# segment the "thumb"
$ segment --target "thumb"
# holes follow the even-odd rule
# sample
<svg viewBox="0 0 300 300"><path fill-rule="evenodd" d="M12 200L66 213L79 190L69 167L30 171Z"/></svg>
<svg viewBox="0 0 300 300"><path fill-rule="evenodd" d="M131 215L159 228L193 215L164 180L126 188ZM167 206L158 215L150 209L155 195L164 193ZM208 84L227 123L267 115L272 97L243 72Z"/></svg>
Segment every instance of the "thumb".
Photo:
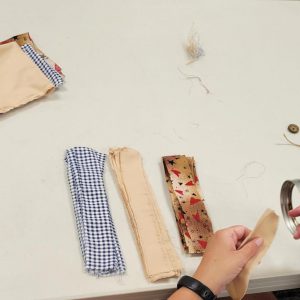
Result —
<svg viewBox="0 0 300 300"><path fill-rule="evenodd" d="M256 255L260 247L263 243L263 238L257 238L247 243L239 250L238 249L240 256L241 256L244 263L247 263L252 257Z"/></svg>

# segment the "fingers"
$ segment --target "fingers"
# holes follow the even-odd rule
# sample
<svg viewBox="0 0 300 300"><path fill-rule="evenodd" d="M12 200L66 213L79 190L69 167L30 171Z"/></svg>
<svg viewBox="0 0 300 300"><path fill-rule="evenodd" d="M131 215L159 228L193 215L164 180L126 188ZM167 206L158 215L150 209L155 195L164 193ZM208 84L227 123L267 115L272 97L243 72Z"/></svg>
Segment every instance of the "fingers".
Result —
<svg viewBox="0 0 300 300"><path fill-rule="evenodd" d="M289 216L294 217L300 216L300 206L297 207L289 211L288 214Z"/></svg>
<svg viewBox="0 0 300 300"><path fill-rule="evenodd" d="M295 231L294 236L295 239L299 239L300 237L300 225L298 225L296 229L296 233Z"/></svg>
<svg viewBox="0 0 300 300"><path fill-rule="evenodd" d="M222 239L225 240L227 245L229 245L232 250L237 250L241 243L245 238L245 237L249 235L250 231L247 227L240 225L235 225L237 226L232 226L225 229L220 230L215 233L215 236L217 236Z"/></svg>
<svg viewBox="0 0 300 300"><path fill-rule="evenodd" d="M263 243L263 239L261 238L257 238L253 240L250 240L252 241L246 243L239 251L238 249L239 254L242 258L244 263L247 263L252 257L256 255L260 247Z"/></svg>
<svg viewBox="0 0 300 300"><path fill-rule="evenodd" d="M229 228L227 228L231 230L233 234L233 237L237 245L238 241L244 240L246 236L248 236L251 230L246 227L241 225L235 225L237 226L233 226Z"/></svg>
<svg viewBox="0 0 300 300"><path fill-rule="evenodd" d="M240 242L239 240L236 244L236 250L238 250L239 249L243 242L241 239Z"/></svg>
<svg viewBox="0 0 300 300"><path fill-rule="evenodd" d="M297 207L289 211L288 214L291 217L296 217L300 216L300 206ZM296 233L295 231L294 236L295 239L299 239L300 237L300 225L298 225L296 229Z"/></svg>

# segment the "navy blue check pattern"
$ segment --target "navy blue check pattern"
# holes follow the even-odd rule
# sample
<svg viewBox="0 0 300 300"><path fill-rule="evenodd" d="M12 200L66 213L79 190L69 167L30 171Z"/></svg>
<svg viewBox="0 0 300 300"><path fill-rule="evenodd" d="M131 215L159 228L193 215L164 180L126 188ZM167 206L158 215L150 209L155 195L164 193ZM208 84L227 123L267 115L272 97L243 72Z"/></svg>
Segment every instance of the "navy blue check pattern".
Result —
<svg viewBox="0 0 300 300"><path fill-rule="evenodd" d="M53 84L56 88L63 84L63 80L62 76L47 63L32 47L31 45L25 44L21 47L21 48L25 54L27 54L31 59L38 67L44 74Z"/></svg>
<svg viewBox="0 0 300 300"><path fill-rule="evenodd" d="M81 249L86 270L93 275L101 276L124 273L126 269L111 214L105 189L103 177L104 167L106 159L106 155L89 148L83 147L75 147L67 150L65 159L67 167L68 176L73 202Z"/></svg>

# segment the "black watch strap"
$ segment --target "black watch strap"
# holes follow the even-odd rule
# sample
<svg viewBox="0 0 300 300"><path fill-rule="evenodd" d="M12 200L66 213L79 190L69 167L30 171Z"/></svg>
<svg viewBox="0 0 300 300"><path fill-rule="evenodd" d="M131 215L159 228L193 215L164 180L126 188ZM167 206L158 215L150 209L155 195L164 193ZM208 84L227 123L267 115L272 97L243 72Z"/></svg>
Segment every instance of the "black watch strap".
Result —
<svg viewBox="0 0 300 300"><path fill-rule="evenodd" d="M185 287L191 290L201 297L204 300L213 300L217 298L211 290L206 286L199 281L192 277L188 276L182 276L178 282L177 286L177 290L178 289L182 287Z"/></svg>

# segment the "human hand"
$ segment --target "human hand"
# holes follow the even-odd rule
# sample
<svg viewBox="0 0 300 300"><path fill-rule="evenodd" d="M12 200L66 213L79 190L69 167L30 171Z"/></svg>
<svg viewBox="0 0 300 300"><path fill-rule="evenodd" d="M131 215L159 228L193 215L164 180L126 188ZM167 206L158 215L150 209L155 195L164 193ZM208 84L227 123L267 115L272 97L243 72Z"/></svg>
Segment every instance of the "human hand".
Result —
<svg viewBox="0 0 300 300"><path fill-rule="evenodd" d="M239 248L242 242L250 232L250 230L243 226L233 226L216 232L209 240L206 251L198 268L193 277L200 281L212 290L216 295L220 293L224 287L234 279L241 271L247 262L254 256L255 256L263 242L263 238L256 238L248 242L240 249Z"/></svg>
<svg viewBox="0 0 300 300"><path fill-rule="evenodd" d="M297 207L289 211L288 214L291 217L296 217L300 216L300 206ZM296 233L295 231L294 236L295 239L299 239L300 237L300 225L298 225L296 229Z"/></svg>

